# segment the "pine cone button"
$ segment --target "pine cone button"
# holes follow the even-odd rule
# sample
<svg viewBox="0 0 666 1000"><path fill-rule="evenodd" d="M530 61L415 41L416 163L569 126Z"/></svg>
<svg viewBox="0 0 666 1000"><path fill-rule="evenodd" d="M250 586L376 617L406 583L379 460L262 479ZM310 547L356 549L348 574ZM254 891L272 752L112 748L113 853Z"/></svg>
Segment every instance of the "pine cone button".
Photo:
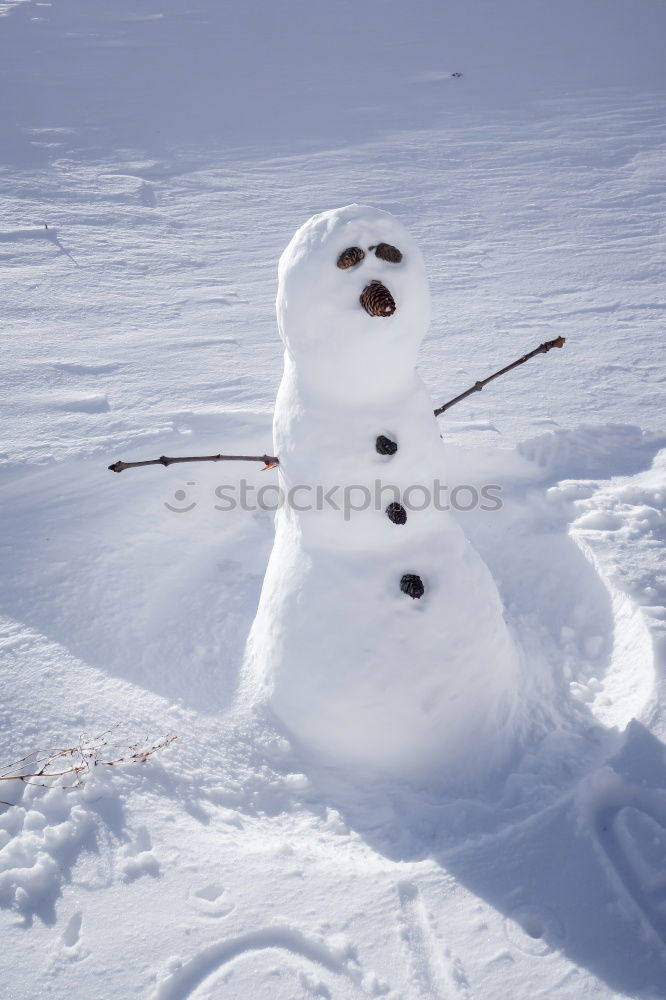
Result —
<svg viewBox="0 0 666 1000"><path fill-rule="evenodd" d="M419 575L412 574L404 574L401 579L400 584L400 590L405 594L409 596L413 599L420 599L423 595L425 591L424 585Z"/></svg>
<svg viewBox="0 0 666 1000"><path fill-rule="evenodd" d="M398 449L398 444L384 435L379 435L376 440L376 451L382 455L392 455L396 453Z"/></svg>
<svg viewBox="0 0 666 1000"><path fill-rule="evenodd" d="M393 315L396 309L396 305L392 295L386 287L379 281L373 279L365 288L360 297L360 302L367 313L371 316L382 316L387 317Z"/></svg>
<svg viewBox="0 0 666 1000"><path fill-rule="evenodd" d="M392 502L387 507L385 511L390 521L397 525L404 525L407 521L407 513L403 505L397 502Z"/></svg>

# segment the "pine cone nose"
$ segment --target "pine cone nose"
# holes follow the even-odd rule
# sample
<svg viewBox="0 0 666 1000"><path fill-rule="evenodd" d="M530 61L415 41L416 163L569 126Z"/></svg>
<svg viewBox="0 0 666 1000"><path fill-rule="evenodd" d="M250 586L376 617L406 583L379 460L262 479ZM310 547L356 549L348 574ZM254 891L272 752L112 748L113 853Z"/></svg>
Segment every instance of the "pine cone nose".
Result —
<svg viewBox="0 0 666 1000"><path fill-rule="evenodd" d="M396 310L396 303L388 289L379 281L373 279L364 289L360 297L360 302L365 311L371 316L391 316Z"/></svg>

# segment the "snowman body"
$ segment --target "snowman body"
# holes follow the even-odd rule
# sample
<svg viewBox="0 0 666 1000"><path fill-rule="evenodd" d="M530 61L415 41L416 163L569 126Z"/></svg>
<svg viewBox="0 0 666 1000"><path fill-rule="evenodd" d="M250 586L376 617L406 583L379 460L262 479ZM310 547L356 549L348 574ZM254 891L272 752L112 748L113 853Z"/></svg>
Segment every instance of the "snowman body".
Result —
<svg viewBox="0 0 666 1000"><path fill-rule="evenodd" d="M369 768L411 777L455 768L471 775L498 760L512 740L518 712L519 661L491 574L452 516L435 484L444 481L442 444L430 396L415 371L416 353L429 324L429 293L421 254L403 227L388 213L354 205L314 217L298 231L280 259L277 308L280 333L285 343L285 368L275 407L274 438L283 503L276 515L276 535L245 657L244 690L253 701L265 704L298 744L325 763ZM361 302L371 283L389 291L393 312L371 316Z"/></svg>

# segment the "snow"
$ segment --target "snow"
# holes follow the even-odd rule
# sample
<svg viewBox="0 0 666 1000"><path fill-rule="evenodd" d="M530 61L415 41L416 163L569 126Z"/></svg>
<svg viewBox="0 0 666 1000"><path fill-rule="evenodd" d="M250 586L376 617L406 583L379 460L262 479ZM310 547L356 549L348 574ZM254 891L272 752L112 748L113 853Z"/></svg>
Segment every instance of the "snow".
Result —
<svg viewBox="0 0 666 1000"><path fill-rule="evenodd" d="M666 979L665 871L664 540L663 316L664 6L659 2L461 3L218 4L209 1L0 3L1 272L3 307L0 583L3 763L43 745L67 745L118 723L125 742L177 732L179 742L142 765L113 768L71 791L3 782L0 824L0 908L7 996L261 998L389 996L395 998L662 998ZM222 510L217 488L279 481L253 466L192 465L108 473L112 461L223 451L265 453L283 364L274 311L278 259L296 228L313 213L350 202L376 205L398 219L420 245L432 294L432 325L416 363L434 406L543 341L565 335L567 347L529 362L439 418L448 483L501 486L502 510L453 512L492 576L526 664L531 733L495 776L475 792L448 791L323 765L275 725L238 705L239 670L273 543L273 513L265 510Z"/></svg>
<svg viewBox="0 0 666 1000"><path fill-rule="evenodd" d="M429 295L422 256L402 225L388 214L365 206L352 205L315 216L299 229L280 259L277 307L279 331L286 345L284 373L276 400L273 450L279 457L279 484L284 500L276 514L276 534L244 663L245 700L267 705L303 749L329 762L448 785L467 786L504 762L508 748L519 740L529 705L521 705L520 663L492 577L435 491L436 480L446 481L441 438L429 395L415 372L416 355L429 323ZM379 281L396 303L392 316L370 315L358 303L366 286ZM341 254L350 246L368 253L348 269L335 266ZM371 250L383 243L400 250L401 261L379 259ZM378 456L376 440L384 430L398 450ZM403 593L404 574L413 574L422 592ZM398 506L403 524L388 518L389 504Z"/></svg>

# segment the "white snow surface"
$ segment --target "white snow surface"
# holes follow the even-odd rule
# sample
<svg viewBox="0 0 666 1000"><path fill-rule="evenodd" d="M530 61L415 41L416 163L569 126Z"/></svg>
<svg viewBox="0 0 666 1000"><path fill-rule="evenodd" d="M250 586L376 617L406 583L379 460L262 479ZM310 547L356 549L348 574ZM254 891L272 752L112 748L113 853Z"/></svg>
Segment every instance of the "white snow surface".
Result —
<svg viewBox="0 0 666 1000"><path fill-rule="evenodd" d="M505 1000L510 997L659 999L666 996L666 774L663 359L665 6L656 0L454 2L224 3L207 0L24 0L0 4L0 270L3 335L0 424L2 760L8 764L40 746L68 746L111 727L126 745L176 732L179 741L141 765L97 769L78 790L4 782L0 820L0 895L5 995L13 1000L134 997L209 1000L388 997L394 1000ZM276 263L295 230L313 213L351 202L376 205L401 221L421 248L432 295L432 324L416 360L430 403L438 405L543 341L565 335L567 347L529 362L439 418L447 484L501 487L502 510L454 513L491 575L525 665L526 733L479 787L443 788L434 771L416 781L322 761L238 697L240 668L275 536L271 511L223 508L230 489L278 482L278 472L228 463L107 472L108 463L173 454L268 452L283 349L275 324ZM470 594L464 621L475 620L483 604Z"/></svg>

